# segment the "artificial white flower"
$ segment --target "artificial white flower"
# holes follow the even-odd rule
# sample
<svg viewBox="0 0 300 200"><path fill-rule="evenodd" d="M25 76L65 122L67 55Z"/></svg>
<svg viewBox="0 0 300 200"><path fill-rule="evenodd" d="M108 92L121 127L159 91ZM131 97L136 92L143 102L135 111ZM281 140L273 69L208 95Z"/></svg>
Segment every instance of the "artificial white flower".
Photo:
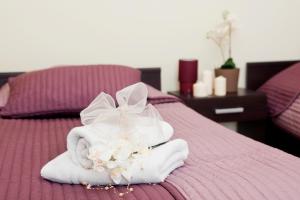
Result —
<svg viewBox="0 0 300 200"><path fill-rule="evenodd" d="M230 12L228 10L224 10L222 14L223 19L226 20L227 20L230 15Z"/></svg>
<svg viewBox="0 0 300 200"><path fill-rule="evenodd" d="M131 168L141 157L149 152L149 148L143 141L140 134L136 131L131 131L133 132L128 132L121 134L120 133L121 137L117 137L102 143L101 145L96 145L90 148L89 151L88 157L93 163L93 169L97 171L102 172L103 170L107 170L113 182L119 184L123 176L129 183L131 178L132 174Z"/></svg>
<svg viewBox="0 0 300 200"><path fill-rule="evenodd" d="M225 52L224 52L228 44L228 57L231 57L231 37L232 33L236 28L236 17L228 11L226 10L222 13L223 21L215 27L216 28L212 30L207 33L207 38L210 39L215 42L215 44L219 47L222 58L225 63Z"/></svg>
<svg viewBox="0 0 300 200"><path fill-rule="evenodd" d="M112 179L114 183L119 184L122 178L121 176L122 170L123 169L116 167L118 168L116 168L112 170L111 169L110 176Z"/></svg>
<svg viewBox="0 0 300 200"><path fill-rule="evenodd" d="M229 10L227 10L223 11L223 14L222 14L224 21L232 22L236 20L236 16L228 11Z"/></svg>
<svg viewBox="0 0 300 200"><path fill-rule="evenodd" d="M122 176L129 182L130 182L132 175L132 173L130 169L127 169L122 171Z"/></svg>
<svg viewBox="0 0 300 200"><path fill-rule="evenodd" d="M108 161L106 164L106 165L108 169L112 169L117 167L117 163L114 161Z"/></svg>
<svg viewBox="0 0 300 200"><path fill-rule="evenodd" d="M94 167L93 168L94 170L99 172L103 172L105 169L103 166L103 162L97 161L95 162L94 163Z"/></svg>

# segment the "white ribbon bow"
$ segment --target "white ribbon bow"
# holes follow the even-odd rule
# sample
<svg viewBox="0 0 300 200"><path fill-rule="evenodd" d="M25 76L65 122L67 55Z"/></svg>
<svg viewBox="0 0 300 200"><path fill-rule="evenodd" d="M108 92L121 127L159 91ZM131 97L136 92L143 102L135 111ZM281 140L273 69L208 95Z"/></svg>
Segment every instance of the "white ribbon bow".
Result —
<svg viewBox="0 0 300 200"><path fill-rule="evenodd" d="M121 90L116 93L116 99L119 106L117 107L113 98L109 95L103 92L100 93L91 103L88 107L81 111L80 115L82 124L87 125L105 121L105 120L118 119L121 124L128 122L128 119L132 119L139 116L148 117L155 120L162 120L157 110L150 104L146 105L148 92L147 87L144 83L140 82L129 86Z"/></svg>

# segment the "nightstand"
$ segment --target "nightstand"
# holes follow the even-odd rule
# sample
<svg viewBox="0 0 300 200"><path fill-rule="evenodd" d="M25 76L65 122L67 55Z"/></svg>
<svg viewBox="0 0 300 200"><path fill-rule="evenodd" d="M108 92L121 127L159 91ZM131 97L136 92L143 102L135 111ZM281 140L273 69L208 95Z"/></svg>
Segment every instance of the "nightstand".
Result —
<svg viewBox="0 0 300 200"><path fill-rule="evenodd" d="M263 93L255 91L244 89L239 89L237 93L229 93L225 96L219 96L197 97L181 95L178 91L168 93L182 99L185 104L199 113L212 120L218 122L237 122L237 132L252 138L256 140L264 142L265 138L267 113L266 101L266 97Z"/></svg>

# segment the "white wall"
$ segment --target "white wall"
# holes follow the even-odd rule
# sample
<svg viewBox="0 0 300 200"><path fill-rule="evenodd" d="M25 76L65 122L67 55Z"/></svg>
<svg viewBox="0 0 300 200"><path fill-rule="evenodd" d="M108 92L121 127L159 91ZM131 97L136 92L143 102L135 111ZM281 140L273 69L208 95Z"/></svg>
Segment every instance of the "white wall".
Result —
<svg viewBox="0 0 300 200"><path fill-rule="evenodd" d="M240 29L234 34L233 43L233 55L237 64L241 69L240 86L244 86L245 62L252 61L300 59L300 0L294 0L209 0L122 0L28 0L24 1L14 0L0 0L0 71L22 71L43 68L51 65L64 64L110 63L137 66L161 66L163 71L162 81L164 91L177 89L177 64L179 58L199 58L200 69L212 69L220 64L221 60L219 53L215 45L206 39L206 32L220 22L222 10L227 9L236 14L239 19Z"/></svg>

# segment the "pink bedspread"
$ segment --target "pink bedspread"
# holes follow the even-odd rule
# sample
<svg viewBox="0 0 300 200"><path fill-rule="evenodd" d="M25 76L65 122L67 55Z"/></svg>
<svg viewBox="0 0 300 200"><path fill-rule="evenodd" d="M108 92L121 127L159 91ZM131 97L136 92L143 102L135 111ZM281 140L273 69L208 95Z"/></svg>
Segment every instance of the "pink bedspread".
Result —
<svg viewBox="0 0 300 200"><path fill-rule="evenodd" d="M172 103L170 104L162 104L156 106L166 121L170 122L175 129L175 136L187 140L190 148L190 154L185 166L175 171L168 177L167 182L171 183L175 186L185 195L187 199L223 199L267 199L271 200L280 199L285 200L300 199L300 159L284 152L247 138L237 133L227 129L198 114L180 103Z"/></svg>
<svg viewBox="0 0 300 200"><path fill-rule="evenodd" d="M59 184L50 182L41 178L40 173L42 166L55 157L66 150L66 137L68 132L71 128L80 124L78 119L28 120L8 120L0 119L0 200L37 200L41 199L46 200L116 200L124 199L137 200L143 199L164 200L172 200L174 199L183 200L184 198L173 185L167 182L155 185L138 185L133 187L135 191L120 199L112 190L107 191L103 190L87 190L84 186L78 185ZM126 191L124 187L118 187L116 192L121 192Z"/></svg>
<svg viewBox="0 0 300 200"><path fill-rule="evenodd" d="M147 97L148 102L154 105L158 104L169 103L178 102L182 102L182 100L174 96L162 93L162 92L148 85L148 99Z"/></svg>
<svg viewBox="0 0 300 200"><path fill-rule="evenodd" d="M206 200L215 199L265 199L272 200L281 199L285 200L300 199L300 159L245 137L225 128L218 124L198 114L181 103L176 102L155 105L165 120L172 124L175 129L175 137L187 140L190 148L190 154L185 166L176 170L167 178L166 182L160 185L139 185L134 187L134 191L124 199L158 199L166 200L183 198L197 200L202 199ZM9 199L55 199L59 200L72 199L119 199L111 192L86 190L83 186L52 183L41 178L39 174L40 170L43 165L66 149L66 136L71 127L79 125L79 120L75 119L31 120L6 120L0 119L0 200ZM125 188L117 188L122 191Z"/></svg>

